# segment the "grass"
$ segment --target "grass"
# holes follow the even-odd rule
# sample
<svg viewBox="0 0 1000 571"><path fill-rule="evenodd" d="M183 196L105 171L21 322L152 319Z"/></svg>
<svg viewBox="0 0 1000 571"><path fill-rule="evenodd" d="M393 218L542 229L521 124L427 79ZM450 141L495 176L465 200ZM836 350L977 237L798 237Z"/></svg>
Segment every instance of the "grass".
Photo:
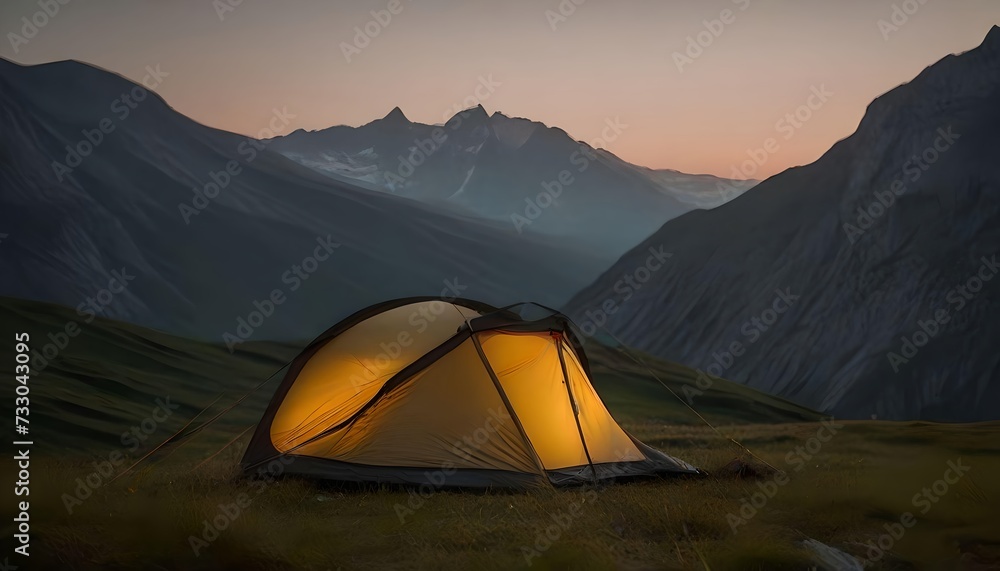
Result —
<svg viewBox="0 0 1000 571"><path fill-rule="evenodd" d="M423 499L413 490L390 487L342 487L299 479L247 480L235 471L239 449L234 447L192 472L199 459L181 453L98 489L69 515L60 498L94 467L75 460L46 459L33 468L36 561L67 568L268 569L330 569L395 568L518 569L587 569L806 569L816 563L800 543L809 537L859 557L907 511L918 518L873 569L990 569L1000 565L1000 532L996 512L1000 490L1000 425L950 426L904 423L849 422L798 472L785 456L818 432L816 423L730 426L727 431L751 443L764 460L788 472L788 484L778 486L771 478L740 480L719 471L703 479L677 478L524 493L440 491ZM736 453L706 427L629 426L641 439L710 470L726 464ZM949 461L960 460L971 469L922 515L911 497L943 477ZM235 504L242 494L250 500L231 524L195 556L189 538L204 534L204 521L222 513L219 506ZM777 492L734 532L729 522L753 495L769 485ZM922 442L899 442L899 434L918 436Z"/></svg>
<svg viewBox="0 0 1000 571"><path fill-rule="evenodd" d="M238 474L236 466L248 436L212 457L217 450L258 418L274 385L179 447L168 448L112 484L105 479L69 513L63 503L112 451L121 451L120 432L149 415L155 398L169 396L182 407L129 456L140 456L175 431L222 392L226 395L206 416L228 405L298 351L294 344L250 343L233 355L218 345L187 340L120 323L98 320L87 326L32 383L32 424L36 441L31 467L32 564L44 568L91 569L522 569L808 569L822 565L802 541L811 538L860 558L909 511L917 519L870 569L1000 569L1000 423L969 425L845 421L829 441L820 443L820 414L721 380L693 402L725 435L745 443L762 460L787 472L787 484L778 484L773 474L741 479L723 468L735 458L757 463L697 419L641 367L597 343L588 345L598 391L622 425L641 440L710 471L709 477L657 479L602 486L523 492L439 491L425 498L406 488L337 485L301 479L250 480ZM54 306L2 299L0 317L15 328L28 329L38 342L76 316ZM949 462L960 461L971 468L923 513L912 497L943 478ZM678 393L694 383L695 372L679 365L649 360L658 377ZM218 519L224 529L206 539L204 521ZM4 478L13 482L12 463L4 463ZM190 537L203 538L196 556ZM9 524L2 529L7 538L15 532Z"/></svg>

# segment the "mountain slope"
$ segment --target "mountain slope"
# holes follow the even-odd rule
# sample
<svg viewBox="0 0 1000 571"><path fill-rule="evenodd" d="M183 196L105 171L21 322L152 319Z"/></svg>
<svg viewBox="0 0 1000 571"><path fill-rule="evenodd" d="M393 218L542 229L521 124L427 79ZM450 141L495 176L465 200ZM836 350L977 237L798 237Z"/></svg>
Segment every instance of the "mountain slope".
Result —
<svg viewBox="0 0 1000 571"><path fill-rule="evenodd" d="M463 295L502 305L530 298L560 303L604 268L599 260L570 243L514 231L505 225L437 211L423 204L332 180L272 152L260 141L205 127L175 112L157 95L119 76L74 61L26 67L0 59L0 231L8 235L0 246L0 294L77 306L82 320L104 315L199 338L220 339L227 333L242 337L309 338L347 314L372 303L409 295ZM280 109L271 125L282 124Z"/></svg>
<svg viewBox="0 0 1000 571"><path fill-rule="evenodd" d="M689 175L673 171L657 171L634 166L608 152L574 140L565 131L526 119L508 117L496 111L491 117L481 105L458 113L441 127L410 122L397 107L384 118L357 128L341 126L310 132L300 130L271 140L273 149L302 164L340 180L355 179L373 188L443 207L457 208L480 217L499 221L520 232L531 230L551 235L569 237L611 261L657 229L665 221L695 208L713 208L752 186L756 181L732 181L707 175ZM627 135L627 126L610 120L605 131L610 140Z"/></svg>
<svg viewBox="0 0 1000 571"><path fill-rule="evenodd" d="M609 327L618 337L658 356L682 362L841 417L949 420L1000 419L996 403L1000 395L1000 278L995 280L1000 240L1000 28L994 27L980 47L959 56L948 56L911 81L873 101L854 135L837 144L815 163L774 176L737 199L711 211L696 211L669 222L570 302L569 312L585 323L602 322L600 307L611 299ZM650 274L641 271L653 247L673 253L665 268Z"/></svg>

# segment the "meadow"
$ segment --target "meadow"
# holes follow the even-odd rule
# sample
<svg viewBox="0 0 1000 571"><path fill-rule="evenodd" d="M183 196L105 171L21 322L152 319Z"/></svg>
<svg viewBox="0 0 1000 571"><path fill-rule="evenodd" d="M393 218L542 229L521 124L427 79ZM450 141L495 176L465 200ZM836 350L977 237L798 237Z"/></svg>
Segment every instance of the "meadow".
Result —
<svg viewBox="0 0 1000 571"><path fill-rule="evenodd" d="M117 322L95 320L69 341L32 379L33 437L31 492L31 565L13 557L9 561L24 568L109 569L693 569L840 569L848 557L870 569L1000 569L1000 423L967 425L838 420L719 379L703 390L693 369L639 355L658 377L619 351L592 341L587 346L597 390L622 426L644 442L702 468L709 475L615 482L600 486L524 491L468 491L337 484L285 477L260 479L243 477L237 466L252 427L275 387L272 383L183 442L165 446L126 474L124 469L187 424L189 430L222 411L297 353L297 344L256 342L231 353L221 344L189 340ZM55 306L3 299L0 315L13 329L31 331L39 347L77 315ZM123 444L123 434L151 418L160 418L141 442ZM691 403L715 428L696 416L668 390L691 396ZM6 463L4 478L13 480L12 463ZM197 421L186 423L213 402Z"/></svg>

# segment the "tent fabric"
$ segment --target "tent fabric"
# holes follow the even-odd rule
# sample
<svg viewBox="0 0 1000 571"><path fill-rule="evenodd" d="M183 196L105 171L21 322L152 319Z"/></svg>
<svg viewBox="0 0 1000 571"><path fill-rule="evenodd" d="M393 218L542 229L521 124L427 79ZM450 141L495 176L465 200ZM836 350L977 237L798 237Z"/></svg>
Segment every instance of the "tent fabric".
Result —
<svg viewBox="0 0 1000 571"><path fill-rule="evenodd" d="M569 319L558 312L531 303L499 309L470 300L423 297L394 300L359 311L320 335L294 360L257 427L241 463L246 472L278 466L282 473L346 481L443 486L522 488L553 485L569 485L617 478L668 473L697 474L697 468L637 441L617 424L590 383L589 364Z"/></svg>

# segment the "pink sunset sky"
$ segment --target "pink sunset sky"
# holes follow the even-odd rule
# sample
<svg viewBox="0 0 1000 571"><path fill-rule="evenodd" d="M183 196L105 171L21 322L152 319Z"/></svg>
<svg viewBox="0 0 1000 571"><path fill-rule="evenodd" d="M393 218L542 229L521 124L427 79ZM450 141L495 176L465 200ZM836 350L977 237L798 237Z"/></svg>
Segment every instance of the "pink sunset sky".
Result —
<svg viewBox="0 0 1000 571"><path fill-rule="evenodd" d="M399 106L411 120L437 124L468 103L561 127L578 139L598 142L609 119L628 126L617 136L600 144L628 161L650 167L731 176L748 152L774 139L764 162L749 177L764 178L792 166L813 162L834 143L853 132L872 99L906 81L942 57L976 47L1000 18L1000 2L989 0L845 0L841 1L715 0L706 1L576 0L507 1L359 0L353 2L234 0L207 0L68 2L25 44L11 38L40 8L36 1L14 0L0 6L0 29L6 36L0 56L25 64L75 58L140 80L150 65L170 74L156 90L177 110L205 124L253 136L266 127L276 107L295 115L288 130L364 124ZM359 38L356 28L376 33ZM701 39L700 53L688 45Z"/></svg>

